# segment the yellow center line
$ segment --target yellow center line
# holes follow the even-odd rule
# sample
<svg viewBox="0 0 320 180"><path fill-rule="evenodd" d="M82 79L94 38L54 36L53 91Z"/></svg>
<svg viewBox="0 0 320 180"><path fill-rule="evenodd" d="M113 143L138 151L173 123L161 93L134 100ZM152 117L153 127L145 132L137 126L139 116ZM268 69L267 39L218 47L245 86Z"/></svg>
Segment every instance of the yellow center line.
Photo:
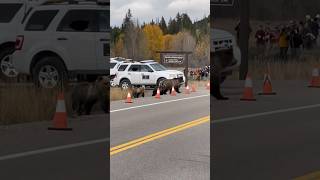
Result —
<svg viewBox="0 0 320 180"><path fill-rule="evenodd" d="M190 122L173 127L162 131L145 136L117 146L111 148L110 151L110 156L114 155L123 151L136 147L141 145L155 140L172 134L190 128L204 123L209 121L210 120L209 116L207 116Z"/></svg>
<svg viewBox="0 0 320 180"><path fill-rule="evenodd" d="M315 171L317 172L313 172L300 177L295 178L292 180L319 180L320 178L320 171Z"/></svg>

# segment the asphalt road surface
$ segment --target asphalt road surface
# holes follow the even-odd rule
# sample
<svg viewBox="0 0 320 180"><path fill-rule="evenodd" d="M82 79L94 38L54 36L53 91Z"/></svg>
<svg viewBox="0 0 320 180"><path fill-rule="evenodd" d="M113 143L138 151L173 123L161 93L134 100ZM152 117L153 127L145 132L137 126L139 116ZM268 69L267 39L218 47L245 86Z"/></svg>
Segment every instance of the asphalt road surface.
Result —
<svg viewBox="0 0 320 180"><path fill-rule="evenodd" d="M277 95L273 96L260 96L256 95L257 102L239 102L243 89L243 82L227 81L223 86L223 93L232 100L223 102L213 100L214 113L211 125L213 132L211 143L213 150L213 175L213 179L224 180L235 179L258 180L281 180L298 178L301 179L320 179L320 112L320 89L313 89L307 88L308 81L273 81L273 88ZM255 94L262 90L262 81L254 81Z"/></svg>
<svg viewBox="0 0 320 180"><path fill-rule="evenodd" d="M5 127L0 125L0 179L3 180L84 180L92 179L97 180L104 180L108 179L109 161L107 156L108 150L108 134L109 130L107 124L107 115L95 115L91 116L84 116L80 118L69 120L70 124L69 126L73 128L73 131L48 131L47 128L53 124L47 122L39 123L34 123Z"/></svg>
<svg viewBox="0 0 320 180"><path fill-rule="evenodd" d="M110 150L111 158L111 180L209 180L210 176L210 137L209 116L210 112L209 105L209 91L202 88L196 92L188 95L184 94L179 94L175 97L169 95L165 96L161 96L160 100L150 97L135 99L133 104L125 104L123 100L111 103L111 152Z"/></svg>

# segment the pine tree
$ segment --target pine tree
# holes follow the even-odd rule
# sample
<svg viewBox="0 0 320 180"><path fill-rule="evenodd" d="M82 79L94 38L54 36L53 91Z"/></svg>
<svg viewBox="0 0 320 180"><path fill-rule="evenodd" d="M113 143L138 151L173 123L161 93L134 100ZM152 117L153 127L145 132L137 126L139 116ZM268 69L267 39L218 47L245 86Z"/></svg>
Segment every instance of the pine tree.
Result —
<svg viewBox="0 0 320 180"><path fill-rule="evenodd" d="M181 21L183 30L184 29L189 30L191 31L192 29L193 24L189 16L185 13L181 15Z"/></svg>
<svg viewBox="0 0 320 180"><path fill-rule="evenodd" d="M153 19L152 20L150 23L150 25L155 25L155 23Z"/></svg>
<svg viewBox="0 0 320 180"><path fill-rule="evenodd" d="M176 33L180 32L181 30L182 32L183 26L182 22L182 18L180 14L180 13L177 13L176 18L176 29L177 27Z"/></svg>
<svg viewBox="0 0 320 180"><path fill-rule="evenodd" d="M168 33L168 30L166 22L163 16L162 16L161 20L159 24L159 25L165 35L166 34Z"/></svg>
<svg viewBox="0 0 320 180"><path fill-rule="evenodd" d="M130 9L128 9L128 12L126 14L124 19L123 20L121 31L123 32L131 26L133 25L132 18L132 14Z"/></svg>
<svg viewBox="0 0 320 180"><path fill-rule="evenodd" d="M168 33L171 34L177 34L179 31L177 25L177 21L174 19L172 19L170 18L168 26Z"/></svg>

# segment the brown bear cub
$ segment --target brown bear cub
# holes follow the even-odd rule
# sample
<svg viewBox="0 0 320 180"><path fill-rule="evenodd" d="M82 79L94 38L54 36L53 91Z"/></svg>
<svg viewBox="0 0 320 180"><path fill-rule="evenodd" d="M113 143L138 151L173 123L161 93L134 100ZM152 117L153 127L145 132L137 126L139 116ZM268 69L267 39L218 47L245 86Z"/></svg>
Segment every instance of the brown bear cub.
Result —
<svg viewBox="0 0 320 180"><path fill-rule="evenodd" d="M77 84L74 88L72 92L72 106L73 112L80 116L81 115L83 114L90 115L93 107L96 103L99 103L101 108L105 113L109 112L110 105L109 98L109 80L107 76L100 76L96 81L92 83L85 83Z"/></svg>
<svg viewBox="0 0 320 180"><path fill-rule="evenodd" d="M145 88L143 87L133 87L129 89L129 91L131 94L133 98L145 97Z"/></svg>
<svg viewBox="0 0 320 180"><path fill-rule="evenodd" d="M152 96L154 96L158 93L157 92L158 87L160 91L160 95L166 95L168 91L169 91L171 95L172 87L174 87L174 88L177 93L181 93L180 88L181 84L180 86L180 81L177 79L167 79L162 81L161 81L158 86L157 86L154 88Z"/></svg>

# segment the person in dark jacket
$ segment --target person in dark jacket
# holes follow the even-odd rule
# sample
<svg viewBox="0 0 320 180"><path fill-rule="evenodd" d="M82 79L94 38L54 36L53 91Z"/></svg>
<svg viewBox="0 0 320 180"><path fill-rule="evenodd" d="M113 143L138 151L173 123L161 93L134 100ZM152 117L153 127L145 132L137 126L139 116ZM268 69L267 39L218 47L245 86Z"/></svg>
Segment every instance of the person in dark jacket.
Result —
<svg viewBox="0 0 320 180"><path fill-rule="evenodd" d="M289 44L292 56L292 57L296 57L299 56L300 52L300 49L303 42L302 41L302 36L300 32L299 33L299 28L297 24L295 23L294 22L291 26L289 38Z"/></svg>

